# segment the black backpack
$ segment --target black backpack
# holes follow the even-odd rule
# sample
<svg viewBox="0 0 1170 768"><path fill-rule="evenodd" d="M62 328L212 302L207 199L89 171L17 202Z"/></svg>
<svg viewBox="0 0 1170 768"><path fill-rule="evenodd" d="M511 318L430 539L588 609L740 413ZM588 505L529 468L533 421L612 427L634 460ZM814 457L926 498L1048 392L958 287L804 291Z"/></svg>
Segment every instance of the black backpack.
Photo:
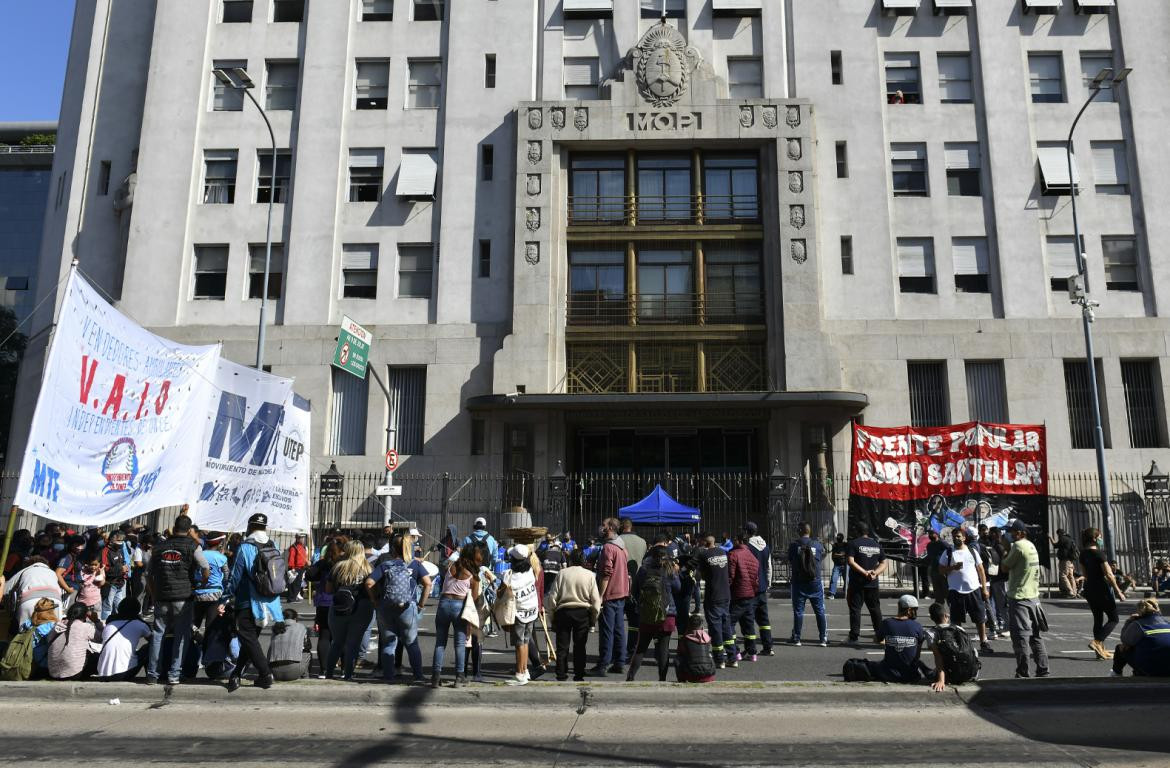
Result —
<svg viewBox="0 0 1170 768"><path fill-rule="evenodd" d="M287 561L282 551L270 541L262 545L256 544L257 552L252 565L251 578L255 590L258 596L271 599L283 594L287 589L287 576L288 568Z"/></svg>
<svg viewBox="0 0 1170 768"><path fill-rule="evenodd" d="M121 586L125 580L123 573L123 567L127 564L120 545L116 547L106 549L106 579L107 583L115 586Z"/></svg>
<svg viewBox="0 0 1170 768"><path fill-rule="evenodd" d="M949 626L936 628L935 646L939 652L948 683L959 685L977 679L981 668L981 662L976 653L969 635L959 627Z"/></svg>
<svg viewBox="0 0 1170 768"><path fill-rule="evenodd" d="M796 568L795 579L800 582L805 583L818 580L819 576L817 567L815 550L810 539L809 543L800 543L797 553L795 568Z"/></svg>
<svg viewBox="0 0 1170 768"><path fill-rule="evenodd" d="M845 682L870 682L874 679L871 668L867 659L848 659L843 666L842 675Z"/></svg>

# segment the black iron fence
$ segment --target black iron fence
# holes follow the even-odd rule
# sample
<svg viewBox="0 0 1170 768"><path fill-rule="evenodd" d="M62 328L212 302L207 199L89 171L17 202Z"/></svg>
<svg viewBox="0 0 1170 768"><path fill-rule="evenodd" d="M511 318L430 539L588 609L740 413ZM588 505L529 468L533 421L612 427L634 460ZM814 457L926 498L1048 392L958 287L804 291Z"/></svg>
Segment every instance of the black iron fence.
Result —
<svg viewBox="0 0 1170 768"><path fill-rule="evenodd" d="M416 525L426 544L436 543L451 524L462 537L478 517L485 517L490 531L497 533L516 523L515 508L524 507L534 523L556 533L570 531L579 542L590 538L603 518L617 516L619 508L641 500L658 484L681 503L701 509L702 523L694 526L661 526L675 533L708 531L719 537L741 529L748 520L756 523L777 552L776 574L785 579L788 572L782 556L799 522L807 520L826 541L846 526L849 516L848 476L828 477L824 483L767 473L717 472L679 474L635 473L573 473L542 477L525 474L396 474L393 481L403 489L400 497L381 497L375 492L384 482L383 473L352 473L340 476L314 475L311 482L311 523L314 540L331 529L380 529L386 520ZM1147 584L1153 560L1170 557L1170 495L1157 486L1147 491L1149 479L1135 473L1110 475L1115 547L1119 566L1139 582ZM1050 475L1049 531L1063 528L1075 534L1086 527L1102 525L1096 475ZM165 528L178 510L165 508L135 520L158 530ZM17 477L13 472L0 474L0 503L6 509L15 495ZM46 522L30 512L18 511L17 527L36 531ZM889 573L890 583L909 583L910 569L900 565ZM280 541L292 538L282 533Z"/></svg>

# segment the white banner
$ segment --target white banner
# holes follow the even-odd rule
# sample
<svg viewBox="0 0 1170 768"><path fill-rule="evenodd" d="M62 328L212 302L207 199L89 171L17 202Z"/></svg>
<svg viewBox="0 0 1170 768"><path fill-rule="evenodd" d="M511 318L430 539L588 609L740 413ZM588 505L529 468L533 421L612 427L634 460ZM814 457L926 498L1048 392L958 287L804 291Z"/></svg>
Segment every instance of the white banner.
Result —
<svg viewBox="0 0 1170 768"><path fill-rule="evenodd" d="M243 531L250 515L259 512L267 514L269 530L307 531L309 527L308 491L309 487L309 403L292 392L293 381L242 366L220 358L215 382L219 390L207 412L200 495L191 508L192 519L204 530Z"/></svg>
<svg viewBox="0 0 1170 768"><path fill-rule="evenodd" d="M88 526L116 523L159 508L187 503L196 497L202 460L203 430L220 351L218 346L189 346L176 344L150 333L114 309L74 270L70 275L44 373L14 504L55 521Z"/></svg>

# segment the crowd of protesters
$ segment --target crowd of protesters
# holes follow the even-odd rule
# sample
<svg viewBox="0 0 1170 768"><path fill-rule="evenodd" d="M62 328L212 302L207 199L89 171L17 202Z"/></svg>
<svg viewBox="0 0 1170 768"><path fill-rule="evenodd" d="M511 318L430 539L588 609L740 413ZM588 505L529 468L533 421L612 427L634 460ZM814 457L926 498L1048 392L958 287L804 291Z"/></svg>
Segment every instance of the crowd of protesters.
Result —
<svg viewBox="0 0 1170 768"><path fill-rule="evenodd" d="M918 595L902 595L895 617L882 617L878 584L891 562L865 525L824 544L802 523L785 553L776 555L752 522L733 535L657 533L648 541L627 520L607 519L582 547L567 533L503 548L479 517L469 535L423 548L417 531L331 532L311 551L302 534L284 551L269 538L265 514L252 515L242 535L198 530L184 510L162 534L126 524L109 531L75 532L53 523L35 535L19 530L3 572L9 641L0 659L0 678L133 680L174 685L203 675L236 691L249 669L258 688L306 677L352 680L364 668L390 682L409 666L409 681L434 687L483 682L484 639L506 631L515 659L507 684L521 686L550 672L559 681L616 676L635 681L649 653L659 680L708 683L723 671L776 653L769 611L774 559L788 562L793 621L787 644L830 645L824 602L843 588L849 607L849 644L860 644L863 611L884 654L881 660L851 659L842 670L846 681L927 682L936 690L975 679L993 640L1010 635L1018 677L1049 675L1040 592L1040 557L1024 526L951 530L949 543L933 532L921 562L926 590L933 593L929 627L918 622ZM1153 598L1144 600L1123 628L1115 652L1103 645L1119 622L1117 601L1126 599L1122 576L1101 554L1097 530L1085 530L1079 550L1062 530L1054 542L1064 587L1084 594L1093 616L1092 650L1102 659L1113 659L1113 674L1170 675L1170 626ZM432 605L435 643L428 670L418 639L424 612ZM306 623L289 605L309 590L315 614ZM804 638L805 605L813 607L817 636ZM821 569L827 556L833 565L826 595ZM597 634L595 664L588 666L590 637ZM1073 559L1080 565L1081 584L1067 567ZM365 661L376 643L376 662Z"/></svg>

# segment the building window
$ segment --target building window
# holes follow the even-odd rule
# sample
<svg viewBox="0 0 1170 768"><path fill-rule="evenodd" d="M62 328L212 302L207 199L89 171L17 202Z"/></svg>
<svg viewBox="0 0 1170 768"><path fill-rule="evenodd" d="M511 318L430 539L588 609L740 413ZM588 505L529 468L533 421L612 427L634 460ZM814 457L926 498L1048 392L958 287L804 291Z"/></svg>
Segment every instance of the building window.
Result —
<svg viewBox="0 0 1170 768"><path fill-rule="evenodd" d="M97 195L102 196L107 196L109 192L110 181L112 170L111 161L100 161L99 172Z"/></svg>
<svg viewBox="0 0 1170 768"><path fill-rule="evenodd" d="M1124 141L1095 141L1091 143L1095 190L1097 194L1129 195L1129 182L1126 145Z"/></svg>
<svg viewBox="0 0 1170 768"><path fill-rule="evenodd" d="M908 387L912 427L941 427L950 423L948 390L947 386L946 363L942 361L912 361L907 363Z"/></svg>
<svg viewBox="0 0 1170 768"><path fill-rule="evenodd" d="M1136 238L1130 236L1102 236L1102 248L1107 290L1126 291L1140 291L1138 271Z"/></svg>
<svg viewBox="0 0 1170 768"><path fill-rule="evenodd" d="M636 209L638 218L643 221L689 222L692 216L691 193L691 159L688 155L656 154L647 153L637 156L637 194Z"/></svg>
<svg viewBox="0 0 1170 768"><path fill-rule="evenodd" d="M289 194L291 171L291 153L287 150L277 150L275 172L275 195L272 199L276 203L287 203ZM257 150L258 158L257 203L267 203L272 195L273 185L273 167L271 150Z"/></svg>
<svg viewBox="0 0 1170 768"><path fill-rule="evenodd" d="M928 238L897 238L897 250L900 292L905 293L936 293L933 241Z"/></svg>
<svg viewBox="0 0 1170 768"><path fill-rule="evenodd" d="M1031 97L1032 103L1059 103L1065 101L1063 81L1063 66L1060 53L1029 53L1028 58L1030 78Z"/></svg>
<svg viewBox="0 0 1170 768"><path fill-rule="evenodd" d="M222 23L249 23L252 21L253 5L253 0L223 0L222 5L222 14L221 19Z"/></svg>
<svg viewBox="0 0 1170 768"><path fill-rule="evenodd" d="M383 191L384 154L382 149L351 149L349 155L349 202L377 202L381 200Z"/></svg>
<svg viewBox="0 0 1170 768"><path fill-rule="evenodd" d="M842 55L840 50L834 50L830 52L831 82L834 86L843 84L843 78Z"/></svg>
<svg viewBox="0 0 1170 768"><path fill-rule="evenodd" d="M835 143L835 151L836 173L837 178L848 178L848 167L847 144L845 141L839 141Z"/></svg>
<svg viewBox="0 0 1170 768"><path fill-rule="evenodd" d="M918 53L908 53L898 52L885 54L886 97L888 104L920 104L922 100L921 89L919 57Z"/></svg>
<svg viewBox="0 0 1170 768"><path fill-rule="evenodd" d="M891 144L891 159L894 196L928 196L926 144Z"/></svg>
<svg viewBox="0 0 1170 768"><path fill-rule="evenodd" d="M303 21L304 13L304 0L273 0L273 22L278 23L299 23Z"/></svg>
<svg viewBox="0 0 1170 768"><path fill-rule="evenodd" d="M1070 431L1071 447L1075 449L1086 449L1095 447L1094 407L1088 369L1084 360L1064 360L1065 392ZM1111 448L1105 400L1101 397L1101 417L1104 447ZM1095 371L1099 389L1103 380L1101 361L1095 360Z"/></svg>
<svg viewBox="0 0 1170 768"><path fill-rule="evenodd" d="M294 110L296 106L299 75L299 63L295 61L285 62L270 61L266 63L267 73L265 97L265 106L267 110L276 111Z"/></svg>
<svg viewBox="0 0 1170 768"><path fill-rule="evenodd" d="M375 299L377 292L378 244L344 244L342 248L342 298Z"/></svg>
<svg viewBox="0 0 1170 768"><path fill-rule="evenodd" d="M238 157L238 150L204 150L204 177L203 204L230 204L234 202Z"/></svg>
<svg viewBox="0 0 1170 768"><path fill-rule="evenodd" d="M224 300L226 293L227 270L229 249L227 245L195 245L193 298L203 300Z"/></svg>
<svg viewBox="0 0 1170 768"><path fill-rule="evenodd" d="M569 224L605 221L612 222L622 221L626 216L625 181L625 158L617 155L573 155L571 159L571 196L569 202Z"/></svg>
<svg viewBox="0 0 1170 768"><path fill-rule="evenodd" d="M694 318L696 309L694 287L693 251L688 248L640 248L637 253L637 315L640 322L687 322Z"/></svg>
<svg viewBox="0 0 1170 768"><path fill-rule="evenodd" d="M408 80L407 109L434 109L439 107L442 76L442 62L438 59L410 59L408 63Z"/></svg>
<svg viewBox="0 0 1170 768"><path fill-rule="evenodd" d="M1041 196L1058 196L1071 195L1073 186L1080 190L1079 168L1076 161L1075 152L1072 156L1072 173L1070 179L1069 166L1069 155L1066 144L1062 142L1040 142L1037 147L1037 156L1040 173Z"/></svg>
<svg viewBox="0 0 1170 768"><path fill-rule="evenodd" d="M424 439L426 384L426 367L407 367L389 366L388 386L390 393L390 428L393 432L394 446L391 447L401 455L421 455L424 451Z"/></svg>
<svg viewBox="0 0 1170 768"><path fill-rule="evenodd" d="M398 275L399 281L398 294L399 298L430 298L432 294L433 244L398 244Z"/></svg>
<svg viewBox="0 0 1170 768"><path fill-rule="evenodd" d="M332 368L331 417L329 448L329 455L364 455L365 449L368 400L368 378L360 378L346 371Z"/></svg>
<svg viewBox="0 0 1170 768"><path fill-rule="evenodd" d="M478 240L478 276L481 278L488 278L491 274L491 240Z"/></svg>
<svg viewBox="0 0 1170 768"><path fill-rule="evenodd" d="M969 53L939 53L938 60L940 98L941 103L973 103L973 92L971 58Z"/></svg>
<svg viewBox="0 0 1170 768"><path fill-rule="evenodd" d="M968 404L968 419L974 421L1002 424L1009 422L1004 368L1002 360L984 361L967 360L965 364L965 369Z"/></svg>
<svg viewBox="0 0 1170 768"><path fill-rule="evenodd" d="M840 241L840 252L841 270L843 275L854 275L853 243L852 236L841 236Z"/></svg>
<svg viewBox="0 0 1170 768"><path fill-rule="evenodd" d="M1161 385L1156 360L1124 360L1120 362L1129 429L1131 448L1159 448L1168 446L1163 425L1165 417L1160 402Z"/></svg>
<svg viewBox="0 0 1170 768"><path fill-rule="evenodd" d="M484 87L488 89L494 89L496 86L496 54L485 54L484 81Z"/></svg>
<svg viewBox="0 0 1170 768"><path fill-rule="evenodd" d="M492 181L494 173L494 145L490 144L482 144L481 149L480 167L481 171L480 176L482 181Z"/></svg>
<svg viewBox="0 0 1170 768"><path fill-rule="evenodd" d="M623 249L580 248L574 247L569 250L569 274L568 321L573 324L626 324L629 318L626 303L626 255Z"/></svg>
<svg viewBox="0 0 1170 768"><path fill-rule="evenodd" d="M957 293L989 293L989 259L987 237L962 237L952 239L952 249L955 289Z"/></svg>
<svg viewBox="0 0 1170 768"><path fill-rule="evenodd" d="M707 323L758 324L763 321L764 296L762 290L760 249L755 243L745 243L707 244L704 250L705 290L704 312Z"/></svg>
<svg viewBox="0 0 1170 768"><path fill-rule="evenodd" d="M484 455L486 447L486 419L472 417L471 422L470 449L470 454L474 456Z"/></svg>
<svg viewBox="0 0 1170 768"><path fill-rule="evenodd" d="M981 155L978 143L948 143L944 144L944 153L948 190L949 196L981 196Z"/></svg>
<svg viewBox="0 0 1170 768"><path fill-rule="evenodd" d="M394 0L362 0L362 21L366 22L389 21L393 21L393 8Z"/></svg>
<svg viewBox="0 0 1170 768"><path fill-rule="evenodd" d="M1092 82L1103 69L1115 69L1113 55L1109 52L1083 52L1080 56L1082 79L1084 90L1084 96L1086 99L1091 91ZM1111 87L1102 88L1095 100L1105 102L1116 101L1116 90Z"/></svg>
<svg viewBox="0 0 1170 768"><path fill-rule="evenodd" d="M29 278L25 276L8 276L5 280L5 290L10 291L27 291L29 288Z"/></svg>
<svg viewBox="0 0 1170 768"><path fill-rule="evenodd" d="M754 155L723 155L713 154L703 158L703 192L704 220L709 223L755 221L759 220L758 179L758 157ZM668 175L674 185L680 184L681 180ZM669 193L673 198L677 191ZM663 171L669 174L673 170ZM657 185L657 178L652 181Z"/></svg>
<svg viewBox="0 0 1170 768"><path fill-rule="evenodd" d="M212 111L242 111L245 97L242 89L230 87L222 82L212 73L211 77L212 87ZM212 69L232 70L237 68L242 69L247 69L247 60L215 60L212 65Z"/></svg>
<svg viewBox="0 0 1170 768"><path fill-rule="evenodd" d="M1073 236L1048 236L1045 241L1047 255L1050 290L1060 292L1066 292L1069 287L1069 280L1078 273L1076 253Z"/></svg>
<svg viewBox="0 0 1170 768"><path fill-rule="evenodd" d="M641 17L645 19L672 18L685 18L686 8L686 0L640 0Z"/></svg>
<svg viewBox="0 0 1170 768"><path fill-rule="evenodd" d="M413 4L413 19L416 21L440 21L444 19L445 4L445 0L412 0Z"/></svg>
<svg viewBox="0 0 1170 768"><path fill-rule="evenodd" d="M355 108L359 110L386 110L388 103L389 60L358 60L356 64L355 91Z"/></svg>
<svg viewBox="0 0 1170 768"><path fill-rule="evenodd" d="M563 62L564 94L566 99L587 100L595 100L599 98L600 64L598 57L565 57Z"/></svg>
<svg viewBox="0 0 1170 768"><path fill-rule="evenodd" d="M264 275L267 247L264 243L249 245L248 299L259 299L263 294ZM284 247L282 243L273 243L269 263L268 300L277 300L281 298L285 260Z"/></svg>
<svg viewBox="0 0 1170 768"><path fill-rule="evenodd" d="M727 57L729 97L733 99L751 99L763 97L763 84L762 61L760 57Z"/></svg>

